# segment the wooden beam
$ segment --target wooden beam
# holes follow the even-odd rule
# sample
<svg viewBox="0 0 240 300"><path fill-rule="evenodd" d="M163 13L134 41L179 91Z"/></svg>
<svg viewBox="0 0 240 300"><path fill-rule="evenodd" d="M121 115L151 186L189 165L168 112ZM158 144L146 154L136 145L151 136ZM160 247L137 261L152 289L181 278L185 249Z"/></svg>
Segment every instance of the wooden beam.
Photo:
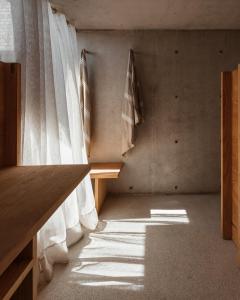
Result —
<svg viewBox="0 0 240 300"><path fill-rule="evenodd" d="M224 239L232 239L232 72L222 72L221 75L221 225L222 235Z"/></svg>

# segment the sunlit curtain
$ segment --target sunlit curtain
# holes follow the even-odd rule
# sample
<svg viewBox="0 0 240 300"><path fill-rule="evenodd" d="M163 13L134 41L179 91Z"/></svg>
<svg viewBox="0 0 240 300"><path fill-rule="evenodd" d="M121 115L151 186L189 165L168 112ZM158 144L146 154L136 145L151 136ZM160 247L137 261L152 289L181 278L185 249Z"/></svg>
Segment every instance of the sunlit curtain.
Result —
<svg viewBox="0 0 240 300"><path fill-rule="evenodd" d="M79 103L80 61L75 28L67 24L65 17L58 14L54 14L47 0L0 0L0 60L8 62L20 62L22 67L22 164L52 164L87 163L87 157L84 143L82 122ZM68 247L79 240L82 236L81 224L90 229L94 229L98 223L90 177L88 175L79 186L67 199L64 203L45 224L38 234L38 252L40 268L48 281L52 275L52 267L55 262L68 262Z"/></svg>

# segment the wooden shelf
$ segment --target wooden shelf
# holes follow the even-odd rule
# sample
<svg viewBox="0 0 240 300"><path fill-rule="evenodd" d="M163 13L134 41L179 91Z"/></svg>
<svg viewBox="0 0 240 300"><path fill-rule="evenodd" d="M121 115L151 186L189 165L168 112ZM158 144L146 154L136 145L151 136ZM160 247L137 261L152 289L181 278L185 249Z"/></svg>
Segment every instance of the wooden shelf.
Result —
<svg viewBox="0 0 240 300"><path fill-rule="evenodd" d="M37 298L37 280L36 276L37 272L36 243L36 235L39 230L54 212L77 186L90 170L89 165L59 165L57 166L32 166L8 167L0 169L0 238L1 242L0 247L0 299L23 299L25 300Z"/></svg>
<svg viewBox="0 0 240 300"><path fill-rule="evenodd" d="M0 288L1 286L0 293L0 299L5 300L10 299L14 293L21 284L33 267L33 259L31 260L26 260L28 259L21 261L17 262L13 262L0 278Z"/></svg>
<svg viewBox="0 0 240 300"><path fill-rule="evenodd" d="M89 165L34 166L25 166L17 167L21 156L20 150L21 140L21 68L20 64L12 64L0 62L0 176L0 284L0 299L29 300L37 300L37 247L36 234L48 219L56 210L77 186L89 171Z"/></svg>
<svg viewBox="0 0 240 300"><path fill-rule="evenodd" d="M123 163L121 162L117 162L115 163L93 163L91 164L91 168L90 175L92 179L98 178L105 179L118 178L121 170L123 166Z"/></svg>
<svg viewBox="0 0 240 300"><path fill-rule="evenodd" d="M60 166L31 166L9 167L0 169L0 242L0 276L6 270L13 261L32 239L47 220L77 186L89 171L89 165L62 165Z"/></svg>

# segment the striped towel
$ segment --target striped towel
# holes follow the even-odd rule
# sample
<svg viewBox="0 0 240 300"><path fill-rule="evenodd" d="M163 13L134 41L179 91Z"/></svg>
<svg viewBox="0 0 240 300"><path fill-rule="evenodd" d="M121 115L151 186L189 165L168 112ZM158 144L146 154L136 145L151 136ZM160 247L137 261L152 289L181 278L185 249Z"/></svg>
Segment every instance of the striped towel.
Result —
<svg viewBox="0 0 240 300"><path fill-rule="evenodd" d="M83 124L84 136L87 155L90 156L90 148L91 128L91 104L89 94L88 76L87 67L86 55L86 51L84 48L81 53L80 68L80 101L82 114Z"/></svg>
<svg viewBox="0 0 240 300"><path fill-rule="evenodd" d="M143 104L140 99L139 94L139 85L137 81L135 68L134 63L134 57L133 50L129 50L129 56L127 72L127 76L126 80L124 98L122 108L122 155L123 155L132 148L134 147L135 136L134 132L135 130L135 126L143 122Z"/></svg>

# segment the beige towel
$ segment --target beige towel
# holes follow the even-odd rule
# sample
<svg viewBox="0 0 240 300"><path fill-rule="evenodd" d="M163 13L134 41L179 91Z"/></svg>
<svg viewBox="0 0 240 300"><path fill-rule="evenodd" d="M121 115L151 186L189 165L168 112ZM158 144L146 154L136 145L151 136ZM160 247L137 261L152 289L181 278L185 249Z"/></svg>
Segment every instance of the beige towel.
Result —
<svg viewBox="0 0 240 300"><path fill-rule="evenodd" d="M82 114L83 124L84 136L87 155L90 156L90 150L91 130L91 104L89 94L88 76L87 67L86 55L86 51L84 48L81 53L80 70L80 101Z"/></svg>
<svg viewBox="0 0 240 300"><path fill-rule="evenodd" d="M132 50L129 51L129 56L126 81L124 97L122 108L122 156L128 151L136 145L134 145L135 137L135 126L143 122L143 104L140 99L139 94L139 88L136 76L136 73L134 63L134 55Z"/></svg>

